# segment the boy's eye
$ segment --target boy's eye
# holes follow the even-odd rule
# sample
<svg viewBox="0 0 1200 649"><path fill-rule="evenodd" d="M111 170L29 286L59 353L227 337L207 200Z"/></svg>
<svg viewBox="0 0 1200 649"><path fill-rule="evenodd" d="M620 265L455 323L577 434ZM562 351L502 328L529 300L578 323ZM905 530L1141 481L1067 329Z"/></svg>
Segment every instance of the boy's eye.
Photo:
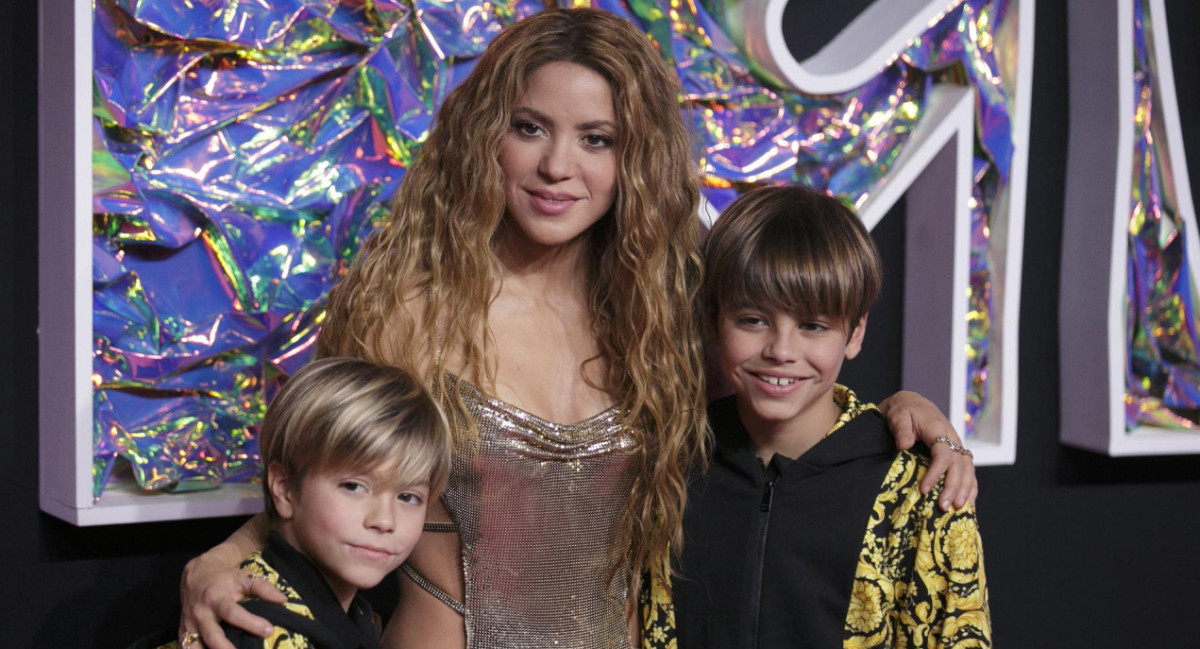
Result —
<svg viewBox="0 0 1200 649"><path fill-rule="evenodd" d="M365 486L357 482L351 481L344 481L339 484L339 488L354 493L365 492Z"/></svg>
<svg viewBox="0 0 1200 649"><path fill-rule="evenodd" d="M756 326L761 326L766 324L766 320L761 316L749 314L745 314L737 317L736 322L740 325L753 327Z"/></svg>
<svg viewBox="0 0 1200 649"><path fill-rule="evenodd" d="M828 329L828 326L820 322L804 322L799 325L801 330L811 332L822 332Z"/></svg>
<svg viewBox="0 0 1200 649"><path fill-rule="evenodd" d="M415 505L419 505L424 500L420 494L413 492L403 492L399 494L398 498L403 502Z"/></svg>

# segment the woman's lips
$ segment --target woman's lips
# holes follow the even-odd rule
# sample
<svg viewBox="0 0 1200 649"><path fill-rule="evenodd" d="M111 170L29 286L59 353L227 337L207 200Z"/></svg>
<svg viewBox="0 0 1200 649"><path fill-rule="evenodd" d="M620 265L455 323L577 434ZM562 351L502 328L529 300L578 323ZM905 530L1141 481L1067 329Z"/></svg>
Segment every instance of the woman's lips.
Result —
<svg viewBox="0 0 1200 649"><path fill-rule="evenodd" d="M538 212L549 215L557 215L562 214L570 210L579 199L568 194L542 191L528 191L532 205Z"/></svg>

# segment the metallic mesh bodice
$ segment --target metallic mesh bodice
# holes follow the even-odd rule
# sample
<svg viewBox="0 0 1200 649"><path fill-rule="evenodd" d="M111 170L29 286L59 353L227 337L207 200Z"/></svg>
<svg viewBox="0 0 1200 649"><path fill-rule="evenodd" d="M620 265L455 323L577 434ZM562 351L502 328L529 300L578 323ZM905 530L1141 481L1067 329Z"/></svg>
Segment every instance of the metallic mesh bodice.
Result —
<svg viewBox="0 0 1200 649"><path fill-rule="evenodd" d="M459 530L462 546L468 649L533 648L630 649L624 608L628 587L624 568L611 580L612 568L625 558L613 548L614 529L632 487L631 456L632 438L621 424L621 412L616 406L574 425L557 425L487 396L463 380L455 380L461 397L479 432L474 440L456 445L450 478L442 497Z"/></svg>

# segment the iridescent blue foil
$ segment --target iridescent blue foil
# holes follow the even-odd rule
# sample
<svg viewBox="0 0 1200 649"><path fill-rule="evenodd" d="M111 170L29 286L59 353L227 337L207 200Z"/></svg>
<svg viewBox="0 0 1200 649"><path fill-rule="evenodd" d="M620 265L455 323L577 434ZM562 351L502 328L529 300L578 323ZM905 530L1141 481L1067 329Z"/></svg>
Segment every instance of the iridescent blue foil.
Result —
<svg viewBox="0 0 1200 649"><path fill-rule="evenodd" d="M383 2L354 10L329 2L231 4L217 13L189 4L97 2L94 26L94 275L95 495L99 497L118 457L127 458L137 482L145 488L186 490L253 478L257 468L256 432L264 407L281 380L306 362L321 321L320 303L380 216L429 125L444 88L436 71L445 67L408 7Z"/></svg>
<svg viewBox="0 0 1200 649"><path fill-rule="evenodd" d="M320 326L324 296L379 219L425 136L440 103L499 31L543 7L531 0L509 2L268 0L251 3L181 3L170 0L96 0L94 27L94 276L95 496L99 498L120 457L129 463L139 484L148 489L191 489L251 478L255 473L257 425L279 382L306 362ZM722 6L652 1L599 0L591 4L626 17L644 29L679 75L684 91L680 105L694 128L708 200L719 209L747 188L760 183L806 183L860 205L889 170L920 118L931 81L950 80L976 87L979 131L972 245L970 387L972 416L987 402L987 344L991 314L988 221L1006 185L1011 156L1009 122L1012 80L999 77L997 57L1016 46L1000 40L1008 3L969 0L955 6L893 64L861 88L835 96L806 96L773 85L756 76L726 34Z"/></svg>
<svg viewBox="0 0 1200 649"><path fill-rule="evenodd" d="M992 290L996 269L994 257L1004 255L1003 243L994 243L991 232L996 227L1006 230L1005 224L992 222L1005 217L1000 207L1010 191L1013 153L1012 126L1017 80L1001 73L1002 69L1015 70L1019 67L1011 61L1017 57L1019 34L1016 27L1016 9L1006 0L985 1L968 0L947 11L942 20L905 53L903 59L947 82L963 82L976 93L976 134L973 187L970 205L972 220L969 250L967 365L967 434L972 435L979 417L990 407L990 352L996 329L993 325L995 315Z"/></svg>
<svg viewBox="0 0 1200 649"><path fill-rule="evenodd" d="M1126 427L1149 425L1197 430L1200 426L1200 359L1197 354L1197 315L1195 307L1195 288L1192 284L1188 257L1184 230L1187 225L1174 201L1176 180L1168 150L1155 57L1154 27L1151 23L1149 9L1143 0L1134 0L1134 155L1127 269L1126 336L1129 352L1126 381Z"/></svg>

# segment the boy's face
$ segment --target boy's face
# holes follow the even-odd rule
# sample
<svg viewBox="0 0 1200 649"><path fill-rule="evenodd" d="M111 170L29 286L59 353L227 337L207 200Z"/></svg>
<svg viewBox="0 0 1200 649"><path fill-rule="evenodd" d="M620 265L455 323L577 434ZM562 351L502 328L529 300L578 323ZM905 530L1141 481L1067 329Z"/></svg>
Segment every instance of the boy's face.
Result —
<svg viewBox="0 0 1200 649"><path fill-rule="evenodd" d="M429 494L428 484L396 484L394 464L390 463L367 473L319 471L309 474L303 481L298 491L291 488L280 465L272 464L268 474L272 494L281 521L280 530L285 539L310 559L320 570L345 609L358 589L373 587L389 574L395 571L411 552L422 531Z"/></svg>
<svg viewBox="0 0 1200 649"><path fill-rule="evenodd" d="M851 333L849 321L819 317L801 320L790 314L746 305L719 308L717 323L721 370L726 380L737 396L739 412L748 428L756 427L763 432L824 432L835 422L839 411L832 399L832 390L844 360L853 358L860 352L866 324L865 315Z"/></svg>

